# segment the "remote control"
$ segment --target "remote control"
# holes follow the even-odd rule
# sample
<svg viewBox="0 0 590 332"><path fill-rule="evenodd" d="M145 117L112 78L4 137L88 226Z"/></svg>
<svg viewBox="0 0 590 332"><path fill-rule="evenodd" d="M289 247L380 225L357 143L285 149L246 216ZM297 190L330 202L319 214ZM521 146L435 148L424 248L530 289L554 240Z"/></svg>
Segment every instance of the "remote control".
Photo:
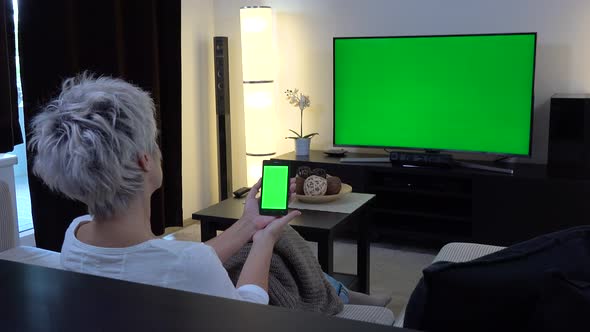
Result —
<svg viewBox="0 0 590 332"><path fill-rule="evenodd" d="M243 187L234 191L233 194L235 198L241 198L243 197L250 191L251 187Z"/></svg>

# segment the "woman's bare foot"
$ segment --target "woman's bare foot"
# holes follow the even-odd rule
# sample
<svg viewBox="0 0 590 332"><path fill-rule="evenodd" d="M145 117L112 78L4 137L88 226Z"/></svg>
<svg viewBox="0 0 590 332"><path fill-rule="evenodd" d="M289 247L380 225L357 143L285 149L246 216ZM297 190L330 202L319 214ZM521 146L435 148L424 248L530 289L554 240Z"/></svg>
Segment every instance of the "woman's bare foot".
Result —
<svg viewBox="0 0 590 332"><path fill-rule="evenodd" d="M365 305L378 306L384 307L392 300L390 295L381 294L369 295L349 290L348 289L349 300L349 304Z"/></svg>

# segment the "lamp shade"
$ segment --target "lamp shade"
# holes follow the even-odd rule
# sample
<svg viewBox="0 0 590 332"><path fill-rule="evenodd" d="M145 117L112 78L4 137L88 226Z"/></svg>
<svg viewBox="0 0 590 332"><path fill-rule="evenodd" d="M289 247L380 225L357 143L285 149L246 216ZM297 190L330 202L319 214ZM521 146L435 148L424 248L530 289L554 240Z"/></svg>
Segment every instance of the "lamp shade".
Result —
<svg viewBox="0 0 590 332"><path fill-rule="evenodd" d="M273 80L274 76L273 36L272 17L272 9L269 7L242 7L240 11L242 58L243 82L251 82Z"/></svg>
<svg viewBox="0 0 590 332"><path fill-rule="evenodd" d="M275 122L274 89L274 62L272 12L271 7L262 6L258 7L244 7L240 9L243 85L246 144L246 157L248 185L253 185L261 175L262 161L275 154L276 148L274 133Z"/></svg>
<svg viewBox="0 0 590 332"><path fill-rule="evenodd" d="M248 155L272 155L275 151L274 131L275 117L273 97L274 91L274 83L249 84L244 84L244 99L245 121L246 145L246 151Z"/></svg>

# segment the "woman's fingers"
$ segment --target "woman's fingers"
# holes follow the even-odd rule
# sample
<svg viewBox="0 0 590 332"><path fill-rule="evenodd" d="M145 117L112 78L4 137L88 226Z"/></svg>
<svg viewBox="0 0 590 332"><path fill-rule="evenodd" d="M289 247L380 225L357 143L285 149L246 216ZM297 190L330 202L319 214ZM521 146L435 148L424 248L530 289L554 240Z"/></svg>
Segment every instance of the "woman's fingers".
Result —
<svg viewBox="0 0 590 332"><path fill-rule="evenodd" d="M272 223L272 225L276 224L275 228L276 227L281 228L283 227L296 217L301 215L301 212L297 210L292 210L286 215L280 218L279 218Z"/></svg>
<svg viewBox="0 0 590 332"><path fill-rule="evenodd" d="M248 199L252 199L255 198L261 186L261 183L262 179L260 178L255 185L254 184L248 193L247 197Z"/></svg>
<svg viewBox="0 0 590 332"><path fill-rule="evenodd" d="M288 204L290 204L294 202L296 198L296 194L294 193L293 193L289 195Z"/></svg>
<svg viewBox="0 0 590 332"><path fill-rule="evenodd" d="M288 203L292 203L295 199L296 191L296 178L290 178L289 193L288 197L289 195Z"/></svg>
<svg viewBox="0 0 590 332"><path fill-rule="evenodd" d="M298 210L291 210L288 214L282 217L281 219L285 219L288 223L290 221L296 217L301 215L302 213Z"/></svg>

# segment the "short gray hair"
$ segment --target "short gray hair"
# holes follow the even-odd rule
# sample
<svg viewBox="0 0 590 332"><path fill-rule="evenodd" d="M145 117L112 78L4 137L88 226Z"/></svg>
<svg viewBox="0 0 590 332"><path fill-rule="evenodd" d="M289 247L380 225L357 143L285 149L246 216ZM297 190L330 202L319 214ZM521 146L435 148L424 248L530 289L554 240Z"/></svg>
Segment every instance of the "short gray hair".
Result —
<svg viewBox="0 0 590 332"><path fill-rule="evenodd" d="M29 148L36 153L33 170L52 190L60 192L68 197L87 204L90 213L101 218L107 218L126 208L131 200L143 191L143 172L138 163L139 156L144 153L160 156L156 141L157 133L154 102L148 93L137 87L120 79L105 77L95 78L91 75L85 73L64 81L60 95L49 103L31 122L32 133L29 142Z"/></svg>

